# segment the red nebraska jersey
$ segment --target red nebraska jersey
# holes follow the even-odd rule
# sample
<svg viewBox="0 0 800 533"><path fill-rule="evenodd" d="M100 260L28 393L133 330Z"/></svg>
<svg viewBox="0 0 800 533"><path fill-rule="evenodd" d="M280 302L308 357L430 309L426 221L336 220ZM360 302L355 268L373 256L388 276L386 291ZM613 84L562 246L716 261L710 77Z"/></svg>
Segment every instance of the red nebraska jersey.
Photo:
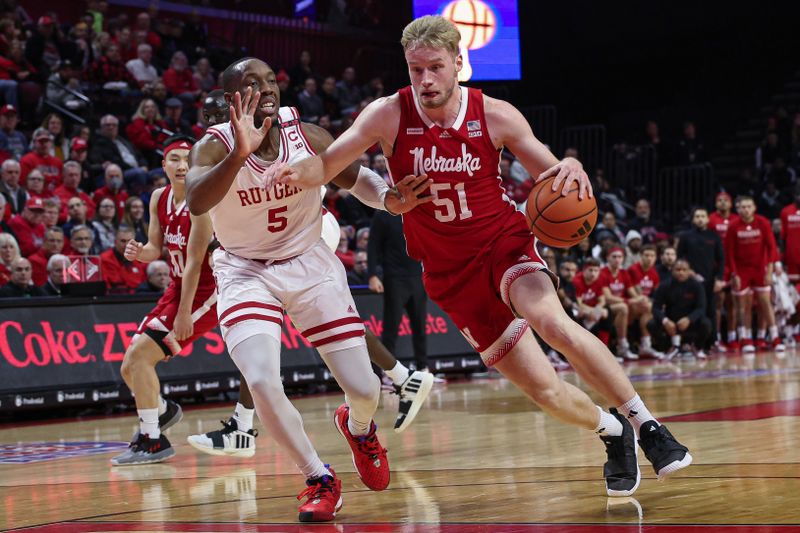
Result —
<svg viewBox="0 0 800 533"><path fill-rule="evenodd" d="M465 264L483 255L502 234L498 228L509 228L517 224L526 232L524 216L516 210L515 204L506 196L499 173L500 152L493 145L487 128L482 91L458 86L461 93L461 107L452 128L443 129L429 120L420 107L413 90L409 85L398 92L401 108L401 116L392 156L387 158L390 174L395 182L408 175L426 174L434 181L430 188L435 201L420 205L402 216L408 255L422 262L424 270L431 273L456 271L463 268Z"/></svg>
<svg viewBox="0 0 800 533"><path fill-rule="evenodd" d="M731 213L729 213L728 217L723 218L717 211L710 213L709 218L708 229L716 231L720 238L723 244L725 243L728 229L731 223L739 219L738 215Z"/></svg>
<svg viewBox="0 0 800 533"><path fill-rule="evenodd" d="M660 283L660 278L655 267L653 266L645 272L640 262L632 264L627 271L630 279L633 286L638 286L641 290L642 294L646 296L651 296Z"/></svg>
<svg viewBox="0 0 800 533"><path fill-rule="evenodd" d="M726 253L726 265L730 266L731 272L735 274L742 269L755 269L760 270L766 268L767 264L773 261L777 255L777 249L770 222L764 217L756 214L752 223L747 223L740 219L733 221L729 227L725 249Z"/></svg>
<svg viewBox="0 0 800 533"><path fill-rule="evenodd" d="M600 276L605 286L609 287L611 294L616 297L623 298L628 298L628 288L633 285L627 271L623 269L619 269L616 274L617 275L612 274L608 266L606 266L601 269Z"/></svg>
<svg viewBox="0 0 800 533"><path fill-rule="evenodd" d="M800 264L800 208L793 203L782 209L780 214L781 224L781 237L785 244L785 262L793 264Z"/></svg>
<svg viewBox="0 0 800 533"><path fill-rule="evenodd" d="M167 185L159 198L157 207L158 219L163 235L163 244L168 250L170 258L170 275L175 285L180 285L183 272L187 263L187 252L189 237L191 229L191 220L189 211L184 200L181 204L176 206L171 185ZM214 286L215 282L209 262L205 260L202 265L198 287Z"/></svg>
<svg viewBox="0 0 800 533"><path fill-rule="evenodd" d="M579 272L573 280L573 285L575 288L577 298L585 305L592 307L596 306L598 302L598 298L603 294L604 278L601 274L592 284L587 284L583 276L583 272Z"/></svg>

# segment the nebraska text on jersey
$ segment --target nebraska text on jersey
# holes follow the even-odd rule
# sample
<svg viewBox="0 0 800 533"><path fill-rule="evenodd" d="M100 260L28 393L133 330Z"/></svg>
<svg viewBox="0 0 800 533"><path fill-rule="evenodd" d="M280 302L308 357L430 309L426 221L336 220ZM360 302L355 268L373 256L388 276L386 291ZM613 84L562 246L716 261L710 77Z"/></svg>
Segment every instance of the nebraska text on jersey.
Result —
<svg viewBox="0 0 800 533"><path fill-rule="evenodd" d="M437 157L437 147L434 145L431 149L431 153L429 157L425 157L424 147L416 147L409 151L414 157L414 174L419 175L426 174L430 172L455 172L460 173L465 172L468 176L472 177L476 171L481 169L480 157L473 157L467 150L467 144L461 143L461 157L446 158L441 156Z"/></svg>

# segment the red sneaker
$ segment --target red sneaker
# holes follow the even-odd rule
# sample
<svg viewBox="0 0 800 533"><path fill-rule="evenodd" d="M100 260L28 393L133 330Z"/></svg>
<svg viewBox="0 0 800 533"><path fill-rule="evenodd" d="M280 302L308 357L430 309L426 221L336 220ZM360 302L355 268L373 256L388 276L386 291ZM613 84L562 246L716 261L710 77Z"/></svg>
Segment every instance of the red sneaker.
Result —
<svg viewBox="0 0 800 533"><path fill-rule="evenodd" d="M756 350L760 351L764 351L768 349L768 345L765 339L762 338L756 339L755 344L754 342Z"/></svg>
<svg viewBox="0 0 800 533"><path fill-rule="evenodd" d="M740 350L740 344L738 339L736 339L732 341L728 341L727 345L727 349L732 352L736 352Z"/></svg>
<svg viewBox="0 0 800 533"><path fill-rule="evenodd" d="M362 482L370 489L376 491L381 491L387 488L390 480L390 473L387 455L387 450L380 445L376 432L377 426L372 421L369 433L362 436L353 436L348 429L349 406L342 404L336 411L334 415L334 423L339 431L351 447L353 463Z"/></svg>
<svg viewBox="0 0 800 533"><path fill-rule="evenodd" d="M333 469L326 465L333 476L326 475L319 478L306 480L307 488L297 496L298 501L307 496L307 501L299 507L299 522L319 522L332 521L342 506L343 502L341 495L341 481L337 478Z"/></svg>

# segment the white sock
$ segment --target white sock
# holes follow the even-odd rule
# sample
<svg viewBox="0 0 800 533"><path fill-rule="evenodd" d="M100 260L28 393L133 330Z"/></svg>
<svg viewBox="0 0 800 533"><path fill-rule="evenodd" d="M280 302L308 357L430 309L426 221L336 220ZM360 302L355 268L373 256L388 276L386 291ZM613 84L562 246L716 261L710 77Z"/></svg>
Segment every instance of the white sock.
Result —
<svg viewBox="0 0 800 533"><path fill-rule="evenodd" d="M777 338L779 338L779 331L777 326L771 326L770 325L769 330L770 339L773 340Z"/></svg>
<svg viewBox="0 0 800 533"><path fill-rule="evenodd" d="M253 428L253 420L255 409L248 409L240 403L237 403L235 409L233 418L237 423L237 427L240 431L247 432Z"/></svg>
<svg viewBox="0 0 800 533"><path fill-rule="evenodd" d="M681 336L679 335L675 335L671 337L671 343L673 347L680 347L681 341Z"/></svg>
<svg viewBox="0 0 800 533"><path fill-rule="evenodd" d="M163 396L159 395L159 401L158 412L159 416L165 413L167 409L167 403Z"/></svg>
<svg viewBox="0 0 800 533"><path fill-rule="evenodd" d="M737 340L737 334L735 330L733 331L728 331L727 338L728 336L728 342L733 342Z"/></svg>
<svg viewBox="0 0 800 533"><path fill-rule="evenodd" d="M618 408L619 412L626 416L631 422L638 438L641 425L648 421L654 421L658 424L657 420L653 417L638 394L637 393L634 397Z"/></svg>
<svg viewBox="0 0 800 533"><path fill-rule="evenodd" d="M752 331L748 331L748 329L744 327L740 327L738 328L739 338L743 340L752 338Z"/></svg>
<svg viewBox="0 0 800 533"><path fill-rule="evenodd" d="M348 417L348 429L353 436L362 436L367 434L371 426L371 420L364 422L356 420L354 418L352 415L352 408Z"/></svg>
<svg viewBox="0 0 800 533"><path fill-rule="evenodd" d="M626 349L629 348L629 344L627 338L623 338L618 341L618 347Z"/></svg>
<svg viewBox="0 0 800 533"><path fill-rule="evenodd" d="M757 332L757 338L761 340L764 340L766 336L766 330L763 329L759 329Z"/></svg>
<svg viewBox="0 0 800 533"><path fill-rule="evenodd" d="M306 467L301 467L301 470L308 479L315 479L321 477L325 475L332 476L332 475L329 469L329 465L324 464L317 456L312 464L304 466Z"/></svg>
<svg viewBox="0 0 800 533"><path fill-rule="evenodd" d="M643 349L651 349L652 347L651 340L651 336L647 335L648 336L642 336L641 339L641 345Z"/></svg>
<svg viewBox="0 0 800 533"><path fill-rule="evenodd" d="M407 379L410 374L410 370L408 368L398 361L397 361L394 367L390 370L383 371L395 384L400 385Z"/></svg>
<svg viewBox="0 0 800 533"><path fill-rule="evenodd" d="M148 435L151 439L156 439L160 437L160 431L158 423L158 408L153 408L151 409L137 409L140 425L140 433Z"/></svg>
<svg viewBox="0 0 800 533"><path fill-rule="evenodd" d="M623 427L620 421L611 414L603 410L600 406L596 406L600 413L600 417L598 425L594 431L600 435L615 436L621 436L623 431Z"/></svg>

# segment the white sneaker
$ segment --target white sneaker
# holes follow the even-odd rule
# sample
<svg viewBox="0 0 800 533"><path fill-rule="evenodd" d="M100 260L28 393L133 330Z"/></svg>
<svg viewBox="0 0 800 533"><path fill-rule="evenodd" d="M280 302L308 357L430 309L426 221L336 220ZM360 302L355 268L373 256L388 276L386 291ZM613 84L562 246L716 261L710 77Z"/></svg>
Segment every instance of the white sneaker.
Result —
<svg viewBox="0 0 800 533"><path fill-rule="evenodd" d="M400 398L399 405L399 412L395 424L394 429L397 434L404 430L412 423L428 396L436 379L434 375L428 372L419 371L415 371L397 388L397 392Z"/></svg>
<svg viewBox="0 0 800 533"><path fill-rule="evenodd" d="M665 354L665 359L668 360L674 359L674 358L679 356L680 355L680 351L678 347L676 346L672 346Z"/></svg>
<svg viewBox="0 0 800 533"><path fill-rule="evenodd" d="M712 350L718 353L725 353L728 351L726 346L722 342L718 341L713 345Z"/></svg>
<svg viewBox="0 0 800 533"><path fill-rule="evenodd" d="M247 432L239 431L235 418L230 418L227 422L221 421L223 425L222 429L199 435L191 435L186 439L190 445L198 450L211 455L250 458L255 454L255 439L258 435L257 430L252 429Z"/></svg>
<svg viewBox="0 0 800 533"><path fill-rule="evenodd" d="M657 359L664 359L666 353L655 350L651 346L646 348L640 349L639 355L643 357L647 357Z"/></svg>
<svg viewBox="0 0 800 533"><path fill-rule="evenodd" d="M694 347L692 347L692 354L698 359L705 359L707 358L707 354L702 349L698 349Z"/></svg>
<svg viewBox="0 0 800 533"><path fill-rule="evenodd" d="M618 347L618 354L622 357L627 360L639 360L639 355L631 351L629 347Z"/></svg>

